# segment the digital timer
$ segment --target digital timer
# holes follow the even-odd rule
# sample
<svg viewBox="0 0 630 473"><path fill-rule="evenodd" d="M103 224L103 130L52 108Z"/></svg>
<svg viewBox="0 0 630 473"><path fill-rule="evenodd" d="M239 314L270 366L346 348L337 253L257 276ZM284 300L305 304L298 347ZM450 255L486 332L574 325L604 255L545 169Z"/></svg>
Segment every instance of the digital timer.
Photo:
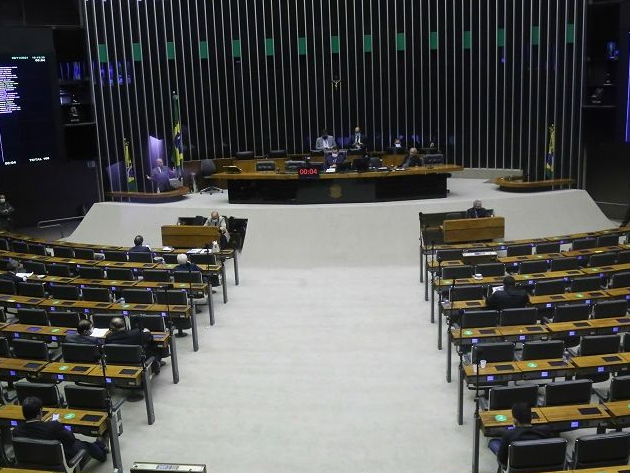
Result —
<svg viewBox="0 0 630 473"><path fill-rule="evenodd" d="M298 171L298 179L318 179L320 175L320 170L319 166L305 165L306 166L299 167L297 171Z"/></svg>

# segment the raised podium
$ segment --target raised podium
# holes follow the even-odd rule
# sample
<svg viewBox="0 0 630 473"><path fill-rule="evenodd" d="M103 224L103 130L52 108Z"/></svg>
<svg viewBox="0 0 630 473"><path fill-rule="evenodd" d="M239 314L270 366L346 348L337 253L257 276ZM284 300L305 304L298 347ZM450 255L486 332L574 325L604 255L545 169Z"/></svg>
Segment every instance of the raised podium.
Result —
<svg viewBox="0 0 630 473"><path fill-rule="evenodd" d="M190 225L166 225L161 227L162 245L177 248L203 248L206 244L211 245L213 241L219 241L220 232L218 227Z"/></svg>
<svg viewBox="0 0 630 473"><path fill-rule="evenodd" d="M476 218L462 219L444 220L442 227L443 235L445 243L460 243L467 242L486 241L503 238L505 231L505 221L504 217L490 217L486 218Z"/></svg>

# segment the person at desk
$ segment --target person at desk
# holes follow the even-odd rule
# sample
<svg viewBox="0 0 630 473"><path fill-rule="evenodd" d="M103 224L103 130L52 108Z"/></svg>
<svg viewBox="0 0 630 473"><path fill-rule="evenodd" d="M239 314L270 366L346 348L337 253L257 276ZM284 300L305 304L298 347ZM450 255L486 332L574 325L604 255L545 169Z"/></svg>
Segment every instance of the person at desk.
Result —
<svg viewBox="0 0 630 473"><path fill-rule="evenodd" d="M206 220L204 226L221 227L227 227L226 221L224 217L221 217L218 211L212 211L211 214L210 218Z"/></svg>
<svg viewBox="0 0 630 473"><path fill-rule="evenodd" d="M157 192L167 192L172 190L169 179L175 176L174 172L164 165L163 160L158 158L156 161L156 166L157 167L153 168L151 176L147 176L154 184L156 188Z"/></svg>
<svg viewBox="0 0 630 473"><path fill-rule="evenodd" d="M13 222L12 217L15 212L14 208L11 204L7 202L4 195L0 195L0 229L5 230L12 230L13 226Z"/></svg>
<svg viewBox="0 0 630 473"><path fill-rule="evenodd" d="M327 130L325 129L321 131L321 136L317 138L315 148L322 151L329 150L337 147L336 141L334 137L329 135Z"/></svg>
<svg viewBox="0 0 630 473"><path fill-rule="evenodd" d="M335 168L341 164L345 161L345 157L341 155L335 146L331 151L331 152L326 155L325 162L326 168Z"/></svg>
<svg viewBox="0 0 630 473"><path fill-rule="evenodd" d="M93 325L91 321L87 319L83 319L78 322L77 328L77 333L68 335L66 336L65 341L67 343L79 344L92 345L99 345L102 341L95 337L91 335L93 330Z"/></svg>
<svg viewBox="0 0 630 473"><path fill-rule="evenodd" d="M174 269L174 271L180 271L201 272L201 270L195 263L188 261L187 255L182 253L177 255L177 265Z"/></svg>
<svg viewBox="0 0 630 473"><path fill-rule="evenodd" d="M357 126L354 131L355 132L351 135L350 144L350 148L358 150L365 148L365 142L367 137L362 133L360 127Z"/></svg>
<svg viewBox="0 0 630 473"><path fill-rule="evenodd" d="M516 288L516 280L511 276L506 276L503 280L503 288L498 288L487 298L486 303L487 307L491 309L498 310L513 308L523 308L529 303L529 297L525 289Z"/></svg>
<svg viewBox="0 0 630 473"><path fill-rule="evenodd" d="M19 437L38 440L55 440L61 443L65 454L66 460L72 458L81 450L86 450L91 457L101 462L105 462L107 458L107 448L105 442L99 438L94 442L91 443L77 439L71 431L65 429L63 425L57 421L42 421L43 413L43 404L40 398L31 396L24 399L22 403L22 411L25 421L25 423L14 428L12 434L14 438Z"/></svg>
<svg viewBox="0 0 630 473"><path fill-rule="evenodd" d="M147 246L143 245L143 236L141 235L137 235L134 239L134 246L129 249L128 252L141 253L151 253L151 250L149 246Z"/></svg>
<svg viewBox="0 0 630 473"><path fill-rule="evenodd" d="M158 352L153 342L153 337L149 330L145 328L144 329L136 328L127 330L124 319L120 317L114 317L110 323L110 329L105 338L105 344L137 345L142 346L147 357L155 357L151 367L153 374L159 374L161 366L165 365L165 362L162 362Z"/></svg>
<svg viewBox="0 0 630 473"><path fill-rule="evenodd" d="M399 167L405 169L412 167L416 167L423 166L423 162L422 158L419 154L417 148L411 148L407 156Z"/></svg>
<svg viewBox="0 0 630 473"><path fill-rule="evenodd" d="M546 439L552 437L551 432L543 427L532 427L532 414L530 406L524 402L517 402L512 407L512 415L514 419L514 428L506 431L500 439L491 439L487 447L496 454L498 462L504 467L507 467L509 446L512 442L524 440L533 440Z"/></svg>
<svg viewBox="0 0 630 473"><path fill-rule="evenodd" d="M490 217L491 213L487 209L483 208L481 200L475 200L473 203L473 207L468 209L466 213L466 218L483 218Z"/></svg>
<svg viewBox="0 0 630 473"><path fill-rule="evenodd" d="M19 262L16 260L10 259L7 263L7 272L0 275L0 279L7 280L14 282L17 289L17 284L25 281L25 279L16 275L17 272L19 272L20 266Z"/></svg>

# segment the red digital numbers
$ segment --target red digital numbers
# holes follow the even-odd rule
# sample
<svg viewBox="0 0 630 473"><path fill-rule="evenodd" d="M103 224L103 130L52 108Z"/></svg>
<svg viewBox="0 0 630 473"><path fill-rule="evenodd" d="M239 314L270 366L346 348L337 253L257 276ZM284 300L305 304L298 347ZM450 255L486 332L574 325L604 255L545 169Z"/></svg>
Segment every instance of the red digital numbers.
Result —
<svg viewBox="0 0 630 473"><path fill-rule="evenodd" d="M318 169L314 168L300 168L298 171L300 175L317 175L318 173Z"/></svg>

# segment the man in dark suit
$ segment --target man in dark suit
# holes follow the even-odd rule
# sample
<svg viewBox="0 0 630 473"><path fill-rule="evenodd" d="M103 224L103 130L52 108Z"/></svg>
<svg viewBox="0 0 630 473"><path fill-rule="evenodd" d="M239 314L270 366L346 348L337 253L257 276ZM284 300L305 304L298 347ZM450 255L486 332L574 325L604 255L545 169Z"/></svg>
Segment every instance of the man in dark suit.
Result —
<svg viewBox="0 0 630 473"><path fill-rule="evenodd" d="M105 462L107 458L107 449L105 443L99 438L95 442L91 443L76 439L72 432L65 429L63 425L57 421L42 421L42 401L36 397L27 397L22 403L22 411L25 419L25 423L14 428L13 433L13 437L20 437L39 440L57 440L62 444L66 459L68 460L77 454L80 450L85 449L91 457L101 462Z"/></svg>
<svg viewBox="0 0 630 473"><path fill-rule="evenodd" d="M137 235L134 239L134 246L129 249L128 252L138 252L151 253L151 249L147 246L143 245L143 239L142 235Z"/></svg>
<svg viewBox="0 0 630 473"><path fill-rule="evenodd" d="M509 445L513 442L523 440L533 440L546 439L552 437L551 432L542 426L537 428L532 426L532 414L530 406L524 402L519 402L512 405L512 415L514 419L514 428L508 430L503 434L501 439L491 439L488 446L491 451L497 455L497 460L504 468L507 466Z"/></svg>
<svg viewBox="0 0 630 473"><path fill-rule="evenodd" d="M529 301L529 297L525 289L516 288L515 279L511 276L506 276L503 281L503 289L498 289L491 294L487 299L486 304L490 309L499 310L510 308L521 308L527 305Z"/></svg>
<svg viewBox="0 0 630 473"><path fill-rule="evenodd" d="M367 138L361 131L360 127L357 126L354 131L354 132L350 137L350 149L365 149L365 143Z"/></svg>
<svg viewBox="0 0 630 473"><path fill-rule="evenodd" d="M326 168L335 168L341 164L345 161L345 157L339 153L338 149L336 147L331 150L331 152L326 155L325 162Z"/></svg>
<svg viewBox="0 0 630 473"><path fill-rule="evenodd" d="M77 333L66 336L65 342L78 344L97 345L102 341L95 337L91 336L93 328L93 325L91 321L87 319L83 319L78 322L77 328Z"/></svg>
<svg viewBox="0 0 630 473"><path fill-rule="evenodd" d="M490 217L491 213L487 209L483 208L481 200L475 200L473 203L473 207L467 210L466 217L469 218L481 218Z"/></svg>
<svg viewBox="0 0 630 473"><path fill-rule="evenodd" d="M127 330L124 319L120 317L114 317L110 323L110 329L105 338L105 344L139 345L143 347L145 354L149 357L154 356L155 359L151 367L154 374L160 374L160 367L164 365L160 358L153 341L153 337L150 331L144 327L144 329L136 328Z"/></svg>
<svg viewBox="0 0 630 473"><path fill-rule="evenodd" d="M167 192L172 190L169 179L174 176L174 172L170 170L167 166L164 166L162 159L156 159L156 168L153 168L152 173L149 179L153 181L156 191L161 192Z"/></svg>
<svg viewBox="0 0 630 473"><path fill-rule="evenodd" d="M9 259L7 266L7 272L0 275L0 279L8 280L15 283L17 289L17 284L25 280L21 277L17 276L16 274L19 270L20 266L18 260Z"/></svg>
<svg viewBox="0 0 630 473"><path fill-rule="evenodd" d="M416 167L423 166L423 161L416 148L410 148L408 156L404 160L400 167L406 169L410 167Z"/></svg>
<svg viewBox="0 0 630 473"><path fill-rule="evenodd" d="M188 261L187 255L182 253L177 255L177 261L178 265L174 269L174 271L182 271L201 272L201 270L195 263Z"/></svg>

